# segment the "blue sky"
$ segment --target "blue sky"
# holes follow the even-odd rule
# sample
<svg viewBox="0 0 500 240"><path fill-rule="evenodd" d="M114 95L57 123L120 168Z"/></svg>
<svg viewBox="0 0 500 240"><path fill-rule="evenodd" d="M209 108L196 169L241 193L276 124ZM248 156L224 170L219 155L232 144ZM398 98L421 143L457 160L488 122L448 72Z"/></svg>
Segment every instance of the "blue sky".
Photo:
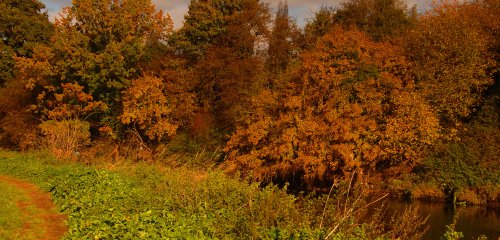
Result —
<svg viewBox="0 0 500 240"><path fill-rule="evenodd" d="M300 26L303 26L306 20L312 16L322 5L333 6L337 6L345 0L288 0L290 13L297 21ZM156 7L161 9L170 14L174 22L174 24L178 29L182 24L183 18L187 11L187 8L190 0L152 0ZM51 20L58 16L59 11L64 7L71 5L71 0L40 0L45 4ZM424 10L431 0L407 0L409 6L417 5L419 10ZM265 2L269 3L272 8L276 8L280 0L262 0Z"/></svg>

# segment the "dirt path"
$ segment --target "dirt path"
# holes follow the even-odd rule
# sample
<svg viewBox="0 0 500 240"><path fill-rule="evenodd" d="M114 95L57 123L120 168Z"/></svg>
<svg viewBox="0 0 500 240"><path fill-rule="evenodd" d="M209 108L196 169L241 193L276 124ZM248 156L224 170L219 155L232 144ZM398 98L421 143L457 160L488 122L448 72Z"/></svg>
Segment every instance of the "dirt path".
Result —
<svg viewBox="0 0 500 240"><path fill-rule="evenodd" d="M57 240L62 238L67 231L67 227L65 223L66 216L58 213L48 193L43 192L36 186L28 182L8 176L0 175L0 180L15 187L26 194L29 199L28 201L18 202L16 203L23 213L34 216L26 216L29 218L34 218L41 221L40 231L43 231L43 236L39 239L50 240ZM36 214L34 215L26 211L28 207L36 208ZM34 228L29 223L23 223L23 229Z"/></svg>

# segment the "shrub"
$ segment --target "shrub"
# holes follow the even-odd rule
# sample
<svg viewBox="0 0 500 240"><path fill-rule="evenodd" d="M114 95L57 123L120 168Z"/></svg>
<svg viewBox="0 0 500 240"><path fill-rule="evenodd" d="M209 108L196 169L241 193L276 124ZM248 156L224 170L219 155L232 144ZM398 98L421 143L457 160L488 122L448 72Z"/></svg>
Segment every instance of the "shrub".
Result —
<svg viewBox="0 0 500 240"><path fill-rule="evenodd" d="M437 147L432 155L427 158L423 166L424 171L435 179L446 189L452 189L456 188L459 189L472 186L477 186L487 181L491 178L490 174L483 169L479 168L478 157L476 153L464 144L458 143L449 143L447 144L442 144Z"/></svg>
<svg viewBox="0 0 500 240"><path fill-rule="evenodd" d="M41 130L48 148L57 158L73 158L78 156L78 151L84 146L90 144L90 133L89 131L90 125L87 121L73 120L64 120L60 121L50 120L41 123L39 126Z"/></svg>

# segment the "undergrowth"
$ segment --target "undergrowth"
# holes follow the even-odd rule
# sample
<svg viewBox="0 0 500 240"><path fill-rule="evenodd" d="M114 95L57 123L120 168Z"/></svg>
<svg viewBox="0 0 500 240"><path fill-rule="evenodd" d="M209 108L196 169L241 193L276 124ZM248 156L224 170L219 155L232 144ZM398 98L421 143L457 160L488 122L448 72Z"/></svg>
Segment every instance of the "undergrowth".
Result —
<svg viewBox="0 0 500 240"><path fill-rule="evenodd" d="M7 174L31 181L52 194L53 199L61 212L68 215L69 231L65 237L69 239L275 239L324 239L329 233L331 239L386 239L403 229L394 229L383 231L388 227L372 223L362 223L357 219L362 209L361 201L356 206L336 196L328 201L323 197L299 196L287 194L286 190L272 185L261 188L259 184L230 177L219 171L207 172L185 168L171 168L148 164L117 164L97 167L56 160L47 154L39 153L24 154L0 151L0 174Z"/></svg>

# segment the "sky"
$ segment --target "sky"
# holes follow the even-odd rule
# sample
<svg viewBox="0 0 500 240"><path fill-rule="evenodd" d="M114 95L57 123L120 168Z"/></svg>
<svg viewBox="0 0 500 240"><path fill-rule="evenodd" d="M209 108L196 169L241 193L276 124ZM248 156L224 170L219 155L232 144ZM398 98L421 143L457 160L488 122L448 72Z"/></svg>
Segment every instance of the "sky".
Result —
<svg viewBox="0 0 500 240"><path fill-rule="evenodd" d="M320 9L321 5L332 6L337 6L345 0L288 0L290 15L295 18L299 26L304 26L307 19L312 17L314 12ZM182 26L184 16L187 12L188 6L190 0L152 0L156 7L168 13L172 18L174 22L174 26L178 28ZM51 20L58 16L58 14L62 8L71 4L71 0L40 0L45 4ZM416 4L419 10L422 11L428 7L430 0L407 0L408 6L412 6ZM276 9L280 0L262 0L265 2L269 3L272 9Z"/></svg>

